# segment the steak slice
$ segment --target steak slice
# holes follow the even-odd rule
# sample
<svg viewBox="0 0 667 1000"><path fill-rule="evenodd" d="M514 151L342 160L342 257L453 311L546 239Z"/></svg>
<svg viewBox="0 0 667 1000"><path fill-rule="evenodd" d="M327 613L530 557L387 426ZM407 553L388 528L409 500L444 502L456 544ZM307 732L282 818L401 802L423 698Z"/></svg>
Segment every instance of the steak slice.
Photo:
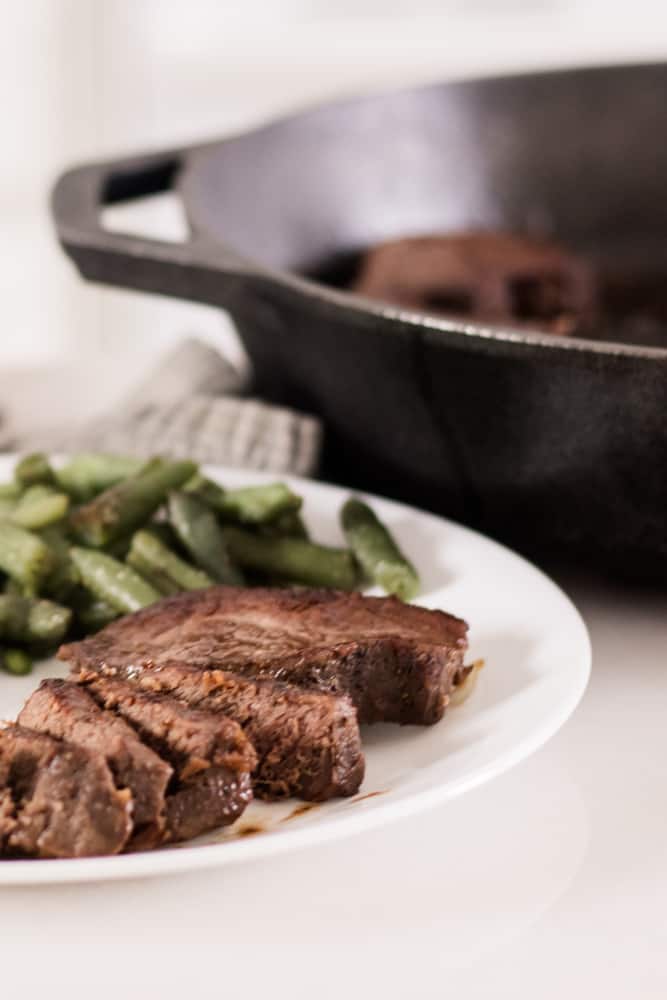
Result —
<svg viewBox="0 0 667 1000"><path fill-rule="evenodd" d="M257 758L252 746L237 723L222 714L192 707L173 697L153 694L125 681L94 674L85 679L87 689L103 708L116 713L133 726L143 740L172 765L174 776L166 801L166 840L173 842L190 838L220 826L229 825L239 817L252 797L251 773L256 766Z"/></svg>
<svg viewBox="0 0 667 1000"><path fill-rule="evenodd" d="M76 665L117 667L155 665L177 662L200 668L220 668L254 678L274 679L349 697L358 710L360 722L388 721L428 725L441 719L462 666L467 644L467 624L451 615L406 604L394 598L366 597L360 594L320 590L247 589L221 586L176 595L118 620L85 641L64 646L58 655Z"/></svg>
<svg viewBox="0 0 667 1000"><path fill-rule="evenodd" d="M349 699L314 691L308 691L269 680L248 679L225 671L193 667L179 663L162 663L159 667L130 661L125 666L93 661L93 669L81 665L78 676L85 681L93 680L96 670L106 676L125 678L147 691L172 694L193 706L226 715L240 724L257 752L257 765L253 775L255 795L270 799L296 796L311 801L322 801L333 797L355 794L363 778L364 761L356 712Z"/></svg>
<svg viewBox="0 0 667 1000"><path fill-rule="evenodd" d="M16 809L12 798L11 791L8 787L0 788L0 857L6 852L9 839L16 827Z"/></svg>
<svg viewBox="0 0 667 1000"><path fill-rule="evenodd" d="M134 831L132 841L134 846L148 847L159 842L165 827L165 794L173 772L172 767L153 750L144 744L134 730L122 719L101 709L91 695L79 685L58 679L44 680L28 700L18 717L19 724L101 753L109 765L117 787L128 789L132 795Z"/></svg>
<svg viewBox="0 0 667 1000"><path fill-rule="evenodd" d="M118 853L124 846L132 830L130 792L116 789L109 767L101 754L15 724L9 724L0 729L0 833L3 853L49 858L80 857Z"/></svg>

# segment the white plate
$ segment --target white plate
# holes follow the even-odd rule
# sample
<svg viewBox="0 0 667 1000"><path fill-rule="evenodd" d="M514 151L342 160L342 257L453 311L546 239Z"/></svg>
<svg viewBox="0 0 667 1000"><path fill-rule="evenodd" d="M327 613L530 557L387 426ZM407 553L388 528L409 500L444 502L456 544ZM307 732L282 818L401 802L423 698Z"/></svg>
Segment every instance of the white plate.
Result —
<svg viewBox="0 0 667 1000"><path fill-rule="evenodd" d="M387 500L370 497L374 510L389 526L420 571L424 587L417 603L446 610L467 619L471 627L470 660L482 658L487 662L472 696L462 706L450 709L441 723L427 728L380 725L363 731L368 771L359 795L311 807L294 801L277 805L253 804L233 827L178 847L116 857L73 860L0 862L0 884L28 884L126 878L170 873L247 861L381 826L458 795L501 774L543 745L573 712L585 689L590 670L590 645L585 625L571 602L557 586L531 564L497 543L454 523ZM348 490L294 478L292 485L305 499L305 516L314 536L325 543L341 544L338 512ZM0 718L12 719L41 678L64 673L63 666L52 660L39 665L30 678L0 677ZM211 476L230 486L276 479L244 470L208 469ZM0 460L0 482L7 479L14 460Z"/></svg>

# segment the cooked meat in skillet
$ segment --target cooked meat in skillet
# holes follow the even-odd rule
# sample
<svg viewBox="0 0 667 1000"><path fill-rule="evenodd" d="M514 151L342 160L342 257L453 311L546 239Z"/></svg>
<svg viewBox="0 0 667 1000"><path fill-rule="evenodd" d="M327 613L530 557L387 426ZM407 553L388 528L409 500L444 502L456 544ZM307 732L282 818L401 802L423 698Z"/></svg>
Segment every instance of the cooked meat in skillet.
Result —
<svg viewBox="0 0 667 1000"><path fill-rule="evenodd" d="M109 666L94 659L87 666L85 658L77 672L82 681L92 681L96 673L128 679L148 691L169 693L193 705L229 716L241 725L257 752L258 762L254 777L254 792L260 797L273 799L292 795L314 801L355 794L363 778L364 764L356 712L349 699L315 691L308 691L269 680L248 679L225 671L186 666L181 663L162 663L158 666L131 661L126 665ZM76 670L77 643L65 648L64 654L71 655Z"/></svg>
<svg viewBox="0 0 667 1000"><path fill-rule="evenodd" d="M165 827L165 795L173 773L172 767L148 746L144 744L131 726L111 712L104 712L89 693L79 685L56 679L44 680L28 700L18 717L19 724L98 752L105 757L118 787L128 789L132 796L133 846L148 847L161 841Z"/></svg>
<svg viewBox="0 0 667 1000"><path fill-rule="evenodd" d="M130 792L115 788L112 774L102 754L11 723L0 730L0 853L48 858L77 857L118 853L124 846L132 830Z"/></svg>
<svg viewBox="0 0 667 1000"><path fill-rule="evenodd" d="M458 233L409 237L386 242L370 249L364 257L352 290L360 294L420 311L475 321L526 325L560 335L590 333L598 318L599 308L598 279L587 260L549 240L505 232L469 231Z"/></svg>
<svg viewBox="0 0 667 1000"><path fill-rule="evenodd" d="M0 788L0 857L3 855L7 847L10 836L16 828L16 810L10 788L5 786ZM0 771L0 778L3 776Z"/></svg>
<svg viewBox="0 0 667 1000"><path fill-rule="evenodd" d="M126 681L95 675L88 682L87 689L106 711L104 715L115 712L134 727L144 741L171 764L174 770L174 777L166 799L166 840L173 841L187 839L235 821L252 798L251 774L258 760L251 745L238 724L220 713L194 708L172 697L152 694Z"/></svg>
<svg viewBox="0 0 667 1000"><path fill-rule="evenodd" d="M112 623L92 638L62 647L59 655L77 666L119 668L161 665L168 662L203 668L222 668L248 677L278 680L350 697L358 710L360 722L387 721L428 725L441 719L467 647L467 624L445 613L407 605L394 598L365 597L359 594L319 590L246 589L223 586L180 594Z"/></svg>

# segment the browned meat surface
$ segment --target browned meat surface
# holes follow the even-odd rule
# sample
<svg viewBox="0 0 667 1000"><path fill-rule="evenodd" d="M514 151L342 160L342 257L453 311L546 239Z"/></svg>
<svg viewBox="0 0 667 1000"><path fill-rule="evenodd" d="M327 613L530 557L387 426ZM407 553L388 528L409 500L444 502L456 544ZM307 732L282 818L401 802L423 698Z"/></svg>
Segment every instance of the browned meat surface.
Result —
<svg viewBox="0 0 667 1000"><path fill-rule="evenodd" d="M599 311L598 281L588 262L553 242L512 233L479 231L403 238L381 244L367 251L352 290L369 297L428 313L489 322L527 325L556 334L588 333L594 327Z"/></svg>
<svg viewBox="0 0 667 1000"><path fill-rule="evenodd" d="M314 691L308 691L267 680L248 679L228 672L188 666L181 663L161 662L159 666L133 659L123 665L122 658L112 666L97 658L76 657L77 644L63 649L63 657L71 659L82 680L90 681L97 672L130 680L144 690L171 694L197 707L227 715L240 724L256 750L258 761L254 776L254 791L258 796L271 799L293 795L308 800L317 801L356 793L363 778L364 764L356 712L348 699Z"/></svg>
<svg viewBox="0 0 667 1000"><path fill-rule="evenodd" d="M16 810L9 787L0 788L0 857L7 851L9 839L16 826Z"/></svg>
<svg viewBox="0 0 667 1000"><path fill-rule="evenodd" d="M95 674L87 680L87 689L106 711L101 714L116 713L133 726L144 741L172 765L175 774L166 799L166 839L172 841L183 840L235 821L252 798L251 774L258 761L252 746L237 723L220 713L192 707L176 698L147 692L135 684Z"/></svg>
<svg viewBox="0 0 667 1000"><path fill-rule="evenodd" d="M122 719L112 713L103 711L89 693L77 684L55 679L44 681L27 701L18 718L21 725L79 745L102 754L110 767L117 787L129 789L133 801L134 846L150 846L161 841L165 825L165 794L173 773L172 767L140 739L136 732Z"/></svg>
<svg viewBox="0 0 667 1000"><path fill-rule="evenodd" d="M221 668L255 678L268 678L351 697L362 722L388 721L429 725L441 718L467 646L467 624L449 615L405 604L394 598L376 598L330 591L218 587L177 595L117 621L89 639L63 647L58 655L78 666L121 668L179 662L192 667Z"/></svg>
<svg viewBox="0 0 667 1000"><path fill-rule="evenodd" d="M124 846L132 830L130 792L116 789L109 767L101 754L13 724L0 729L0 831L2 853L48 858L79 857L118 853Z"/></svg>

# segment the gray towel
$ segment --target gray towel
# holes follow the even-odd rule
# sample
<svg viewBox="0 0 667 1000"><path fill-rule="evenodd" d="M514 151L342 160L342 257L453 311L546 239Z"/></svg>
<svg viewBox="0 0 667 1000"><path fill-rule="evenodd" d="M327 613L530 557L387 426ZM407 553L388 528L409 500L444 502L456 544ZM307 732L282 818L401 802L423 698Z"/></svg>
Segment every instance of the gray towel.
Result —
<svg viewBox="0 0 667 1000"><path fill-rule="evenodd" d="M3 443L23 451L39 449L54 451L94 450L144 456L156 454L175 457L187 457L201 463L221 464L307 476L316 472L321 444L321 426L317 418L241 395L249 390L249 381L214 349L196 340L186 340L164 358L148 379L135 387L111 414L83 426L58 428Z"/></svg>

